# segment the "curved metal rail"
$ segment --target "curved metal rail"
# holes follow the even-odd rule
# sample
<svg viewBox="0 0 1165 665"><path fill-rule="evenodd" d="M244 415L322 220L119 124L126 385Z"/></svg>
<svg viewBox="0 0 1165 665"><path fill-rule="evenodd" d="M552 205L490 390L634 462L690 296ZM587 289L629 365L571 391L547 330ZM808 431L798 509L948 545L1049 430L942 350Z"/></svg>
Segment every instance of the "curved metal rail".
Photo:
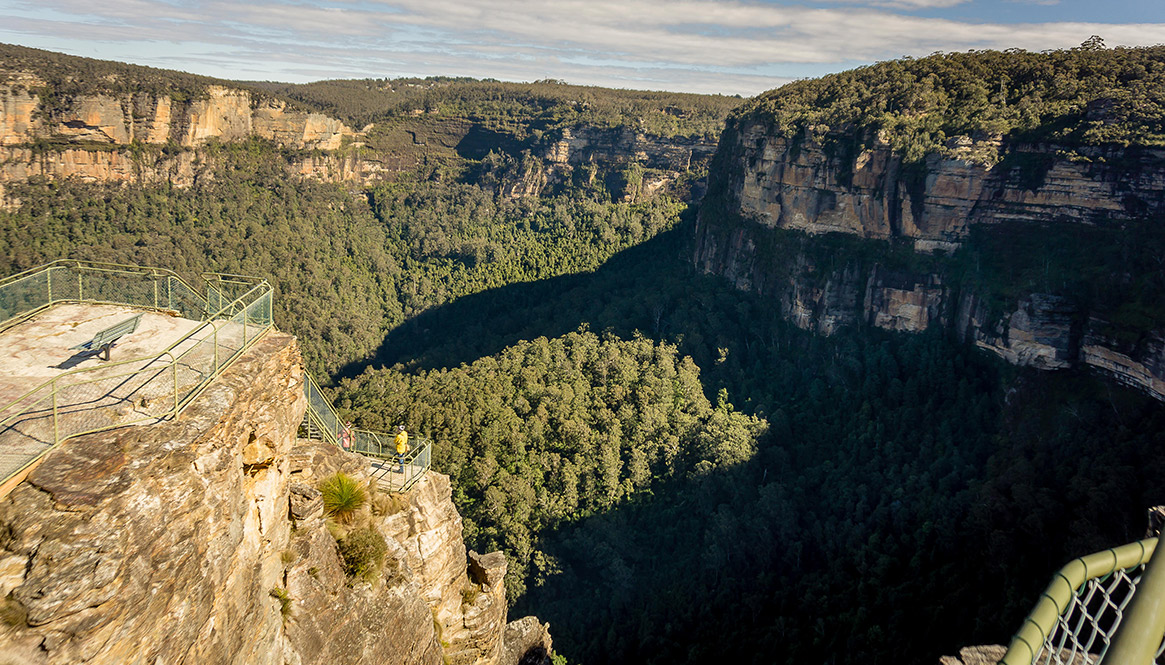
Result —
<svg viewBox="0 0 1165 665"><path fill-rule="evenodd" d="M1141 583L1148 575L1142 575L1143 567L1149 562L1158 543L1157 537L1088 555L1074 560L1059 570L1014 638L999 665L1062 665L1099 664L1116 649L1109 648L1119 642L1135 642L1145 647L1150 661L1154 653L1160 653L1163 635L1160 627L1147 630L1122 630L1121 625L1132 626L1135 609L1129 607L1137 594L1160 596L1161 589L1145 589Z"/></svg>

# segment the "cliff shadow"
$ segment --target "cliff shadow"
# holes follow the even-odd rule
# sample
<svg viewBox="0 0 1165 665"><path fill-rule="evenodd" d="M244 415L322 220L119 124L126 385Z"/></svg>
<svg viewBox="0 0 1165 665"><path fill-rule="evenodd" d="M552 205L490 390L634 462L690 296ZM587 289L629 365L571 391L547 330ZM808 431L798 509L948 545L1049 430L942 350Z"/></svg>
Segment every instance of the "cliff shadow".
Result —
<svg viewBox="0 0 1165 665"><path fill-rule="evenodd" d="M544 336L552 339L583 327L627 337L638 332L656 339L665 339L681 332L671 325L670 316L680 308L693 280L713 280L696 274L694 269L682 260L685 229L682 225L617 254L593 272L561 276L539 281L509 285L465 296L425 311L390 331L371 360L352 363L342 368L339 377L353 377L369 367L392 366L399 363L412 370L455 366L497 353L518 342Z"/></svg>

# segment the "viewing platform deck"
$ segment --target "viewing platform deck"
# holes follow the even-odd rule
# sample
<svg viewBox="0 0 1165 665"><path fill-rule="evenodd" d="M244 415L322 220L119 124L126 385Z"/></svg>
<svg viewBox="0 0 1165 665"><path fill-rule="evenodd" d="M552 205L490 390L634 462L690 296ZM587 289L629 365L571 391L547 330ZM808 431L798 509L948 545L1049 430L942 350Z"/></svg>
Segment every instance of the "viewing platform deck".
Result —
<svg viewBox="0 0 1165 665"><path fill-rule="evenodd" d="M149 424L168 413L157 408L175 392L172 383L158 380L160 374L170 369L157 356L199 326L200 322L161 312L107 304L66 303L55 305L0 333L0 423L16 416L0 433L0 478L5 478L54 445L56 439L54 427L75 431L107 428L121 424ZM119 340L112 350L110 361L101 360L99 355L75 351L70 348L83 343L100 331L138 314L143 314L135 331ZM53 423L53 397L35 389L54 379L61 381L55 402L58 421ZM197 338L188 338L171 350L176 357L199 343ZM182 374L186 382L195 377Z"/></svg>

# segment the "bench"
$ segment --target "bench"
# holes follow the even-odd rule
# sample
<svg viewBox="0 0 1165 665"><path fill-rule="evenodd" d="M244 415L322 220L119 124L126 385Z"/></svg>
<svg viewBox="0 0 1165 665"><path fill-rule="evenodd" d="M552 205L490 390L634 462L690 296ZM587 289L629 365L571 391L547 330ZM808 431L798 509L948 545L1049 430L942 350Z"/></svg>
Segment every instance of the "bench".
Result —
<svg viewBox="0 0 1165 665"><path fill-rule="evenodd" d="M80 351L85 355L91 355L102 352L102 359L109 360L111 347L121 338L134 332L143 314L139 313L135 316L118 323L95 334L93 338L70 349Z"/></svg>

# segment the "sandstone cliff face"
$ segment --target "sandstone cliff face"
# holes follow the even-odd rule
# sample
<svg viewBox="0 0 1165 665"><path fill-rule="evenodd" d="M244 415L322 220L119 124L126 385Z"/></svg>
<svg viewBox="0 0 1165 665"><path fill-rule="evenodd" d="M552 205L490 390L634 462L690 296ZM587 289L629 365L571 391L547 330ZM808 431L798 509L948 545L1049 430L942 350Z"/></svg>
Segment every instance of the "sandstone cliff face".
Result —
<svg viewBox="0 0 1165 665"><path fill-rule="evenodd" d="M50 108L40 99L46 83L29 72L8 72L0 85L0 201L5 200L5 185L24 182L33 177L52 179L74 178L86 182L150 184L168 183L182 188L213 174L213 157L201 148L211 141L229 142L259 137L285 147L329 151L294 164L291 171L326 181L366 184L381 173L375 162L365 165L351 155L334 154L348 140L354 140L359 135L338 120L319 114L291 110L281 100L255 100L248 91L208 85L205 97L181 101L145 93L136 93L118 97L111 94L94 94L54 100ZM138 150L133 146L164 146L168 149Z"/></svg>
<svg viewBox="0 0 1165 665"><path fill-rule="evenodd" d="M385 537L390 549L382 573L371 583L346 578L334 538L325 524L316 482L339 469L364 478L363 461L322 443L294 439L304 407L299 352L292 337L273 332L260 342L175 421L78 437L56 449L0 506L0 664L177 662L303 664L343 663L507 664L503 556L467 557L447 478L432 472L406 495L378 496L362 518ZM285 617L277 591L290 600Z"/></svg>
<svg viewBox="0 0 1165 665"><path fill-rule="evenodd" d="M521 169L503 184L502 193L513 198L538 195L547 186L568 181L573 177L576 169L583 165L602 164L607 168L617 168L634 164L652 170L652 175L646 177L636 190L623 193L627 200L649 197L694 167L703 167L715 153L717 143L702 138L664 137L634 131L628 128L583 127L565 128L559 136L546 142L534 151L539 159L537 164Z"/></svg>
<svg viewBox="0 0 1165 665"><path fill-rule="evenodd" d="M855 155L831 153L810 139L796 140L775 133L764 123L747 121L724 132L722 150L735 156L732 173L723 174L734 210L764 226L803 230L810 233L843 232L869 238L903 237L913 239L918 250L950 249L965 236L970 225L1014 221L1091 222L1165 211L1165 150L1086 149L1079 151L1092 161L1080 162L1059 158L1060 148L1040 145L1001 146L998 138L975 141L963 136L953 141L948 155L929 155L923 164L908 166L875 136L868 147ZM1008 157L992 167L970 159L973 154L1004 151Z"/></svg>
<svg viewBox="0 0 1165 665"><path fill-rule="evenodd" d="M163 144L170 142L187 147L197 147L212 140L231 141L254 136L297 148L337 149L345 136L357 135L339 121L320 114L289 110L283 102L272 100L255 100L249 91L214 85L207 86L205 97L182 101L140 92L118 97L108 94L83 95L54 101L51 106L43 103L40 92L47 84L29 72L8 72L0 86L0 146L27 145L41 140L67 144L101 143L125 146L134 141L146 144Z"/></svg>
<svg viewBox="0 0 1165 665"><path fill-rule="evenodd" d="M852 155L840 155L808 140L793 141L754 121L726 129L713 175L717 201L700 212L693 261L703 272L723 275L739 288L771 297L786 318L802 328L830 335L841 326L862 325L903 332L919 332L937 325L1015 364L1049 370L1085 365L1093 367L1162 399L1165 394L1165 331L1152 331L1134 346L1121 345L1106 337L1107 324L1058 295L1034 292L1022 296L1003 313L989 311L980 294L954 284L943 274L891 271L867 260L821 265L821 253L809 251L815 234L838 232L870 239L908 240L918 252L957 250L973 225L1013 223L1085 224L1112 223L1139 217L1165 215L1165 151L1146 149L1083 149L1093 161L1086 163L1063 159L1054 146L1002 146L998 140L955 140L947 156L930 155L923 164L908 167L884 144L874 138L870 148ZM769 229L791 229L807 233L780 251L773 252ZM969 157L991 151L1004 153L1004 159L991 168Z"/></svg>

